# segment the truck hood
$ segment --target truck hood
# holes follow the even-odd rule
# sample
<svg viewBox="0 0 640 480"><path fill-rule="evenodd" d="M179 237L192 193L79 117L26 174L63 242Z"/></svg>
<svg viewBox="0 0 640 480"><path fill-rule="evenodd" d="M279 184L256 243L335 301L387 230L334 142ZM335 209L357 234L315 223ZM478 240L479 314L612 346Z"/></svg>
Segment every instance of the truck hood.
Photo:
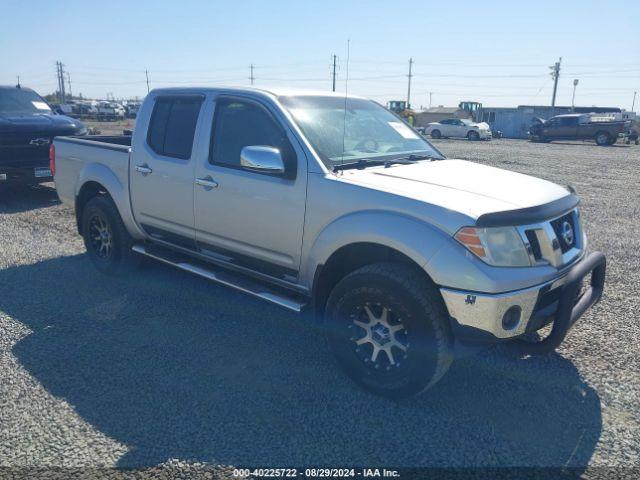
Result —
<svg viewBox="0 0 640 480"><path fill-rule="evenodd" d="M66 135L73 135L78 133L85 128L81 121L62 115L46 114L42 114L18 116L6 116L0 114L0 134L46 134L47 136Z"/></svg>
<svg viewBox="0 0 640 480"><path fill-rule="evenodd" d="M393 165L387 168L375 167L359 170L345 170L342 180L347 182L413 199L460 213L475 220L483 214L499 212L543 205L569 195L566 189L550 182L522 174L462 160L447 159L439 161L422 161L407 165Z"/></svg>

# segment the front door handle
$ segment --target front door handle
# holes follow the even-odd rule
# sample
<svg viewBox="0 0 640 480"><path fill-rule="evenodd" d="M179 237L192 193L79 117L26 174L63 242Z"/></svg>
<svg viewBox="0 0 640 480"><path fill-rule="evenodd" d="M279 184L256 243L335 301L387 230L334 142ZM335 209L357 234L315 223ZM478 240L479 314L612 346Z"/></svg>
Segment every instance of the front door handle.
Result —
<svg viewBox="0 0 640 480"><path fill-rule="evenodd" d="M145 176L150 174L152 173L152 169L145 164L146 165L137 165L135 166L135 170Z"/></svg>
<svg viewBox="0 0 640 480"><path fill-rule="evenodd" d="M210 189L215 188L219 187L217 182L213 180L211 176L207 175L206 177L202 178L196 178L195 181L196 184L205 188L205 190L212 190Z"/></svg>

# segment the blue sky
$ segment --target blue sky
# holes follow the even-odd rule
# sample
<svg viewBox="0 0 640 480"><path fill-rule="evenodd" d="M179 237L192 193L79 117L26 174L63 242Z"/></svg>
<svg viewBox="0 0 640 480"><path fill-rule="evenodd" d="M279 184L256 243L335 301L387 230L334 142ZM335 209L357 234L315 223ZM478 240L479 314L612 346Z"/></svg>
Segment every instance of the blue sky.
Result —
<svg viewBox="0 0 640 480"><path fill-rule="evenodd" d="M23 84L45 94L56 90L55 61L62 60L70 74L73 93L102 99L109 91L118 97L144 96L146 90L144 69L148 69L152 87L192 85L249 85L249 64L255 64L256 86L280 85L329 90L331 54L339 55L338 90L344 90L347 42L350 38L349 91L382 101L406 98L408 61L413 56L412 106L427 106L432 91L432 105L456 105L461 100L474 100L495 106L550 103L552 84L548 66L563 56L557 104L570 104L574 78L579 78L576 105L611 105L630 109L634 90L640 90L640 1L495 1L491 0L389 1L280 0L262 1L67 1L3 0L0 21L0 84L15 84L18 74Z"/></svg>

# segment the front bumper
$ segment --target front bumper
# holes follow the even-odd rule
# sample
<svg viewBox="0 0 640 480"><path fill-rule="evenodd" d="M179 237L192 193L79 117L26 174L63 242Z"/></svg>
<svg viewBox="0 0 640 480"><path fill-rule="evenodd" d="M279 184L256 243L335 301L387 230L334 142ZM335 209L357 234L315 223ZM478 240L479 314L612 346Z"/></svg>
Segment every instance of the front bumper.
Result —
<svg viewBox="0 0 640 480"><path fill-rule="evenodd" d="M538 330L551 322L555 322L552 333L554 343L560 344L569 329L582 315L585 311L600 300L604 286L606 267L606 258L601 252L593 252L580 260L567 271L563 276L546 283L525 289L499 294L489 294L441 288L442 295L452 320L452 326L457 339L488 342L512 339ZM582 291L583 281L590 274L589 287ZM515 315L519 311L519 321L514 321Z"/></svg>
<svg viewBox="0 0 640 480"><path fill-rule="evenodd" d="M49 171L49 159L39 160L30 160L22 162L14 162L10 164L0 164L0 185L10 183L37 183L53 181L53 177L49 174L45 173Z"/></svg>

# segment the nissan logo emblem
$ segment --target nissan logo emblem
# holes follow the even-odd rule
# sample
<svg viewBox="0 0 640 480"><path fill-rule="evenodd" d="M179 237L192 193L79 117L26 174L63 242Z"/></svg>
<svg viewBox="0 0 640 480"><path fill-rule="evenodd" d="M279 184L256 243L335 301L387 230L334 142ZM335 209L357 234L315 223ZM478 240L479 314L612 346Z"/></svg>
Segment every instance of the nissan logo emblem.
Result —
<svg viewBox="0 0 640 480"><path fill-rule="evenodd" d="M573 228L568 221L564 221L561 226L561 236L564 242L568 246L572 246L574 241L574 233Z"/></svg>

